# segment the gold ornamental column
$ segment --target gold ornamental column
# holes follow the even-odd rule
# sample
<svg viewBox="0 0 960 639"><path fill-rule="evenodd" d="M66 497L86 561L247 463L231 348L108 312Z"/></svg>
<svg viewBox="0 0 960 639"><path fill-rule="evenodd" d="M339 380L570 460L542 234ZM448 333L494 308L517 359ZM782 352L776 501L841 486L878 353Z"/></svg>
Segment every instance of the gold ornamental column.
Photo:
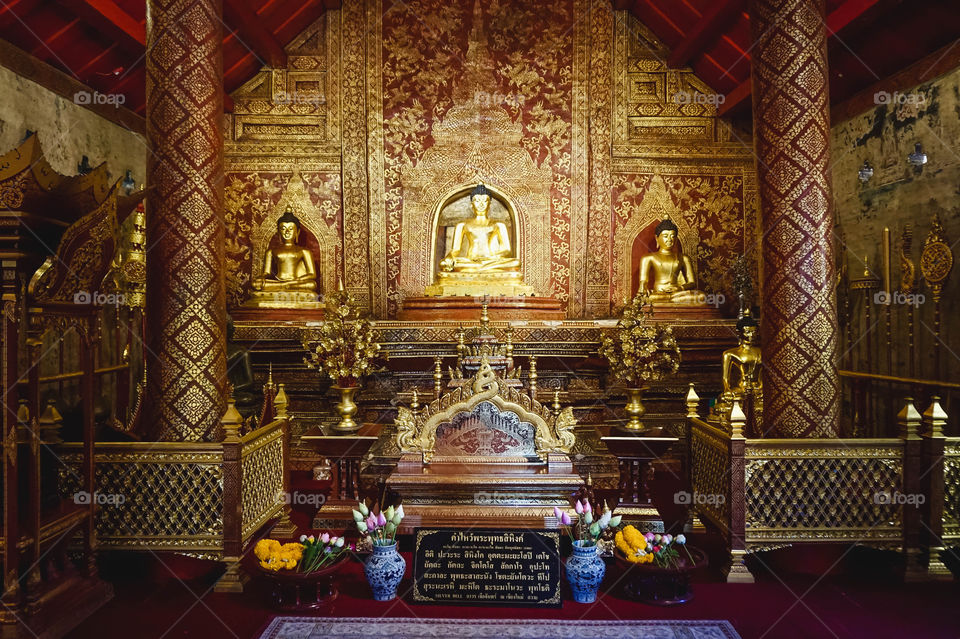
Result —
<svg viewBox="0 0 960 639"><path fill-rule="evenodd" d="M837 368L838 334L832 243L832 200L829 167L829 112L826 33L824 0L750 0L750 20L754 43L752 62L753 119L762 212L762 318L764 434L785 437L835 437L838 431L840 390Z"/></svg>
<svg viewBox="0 0 960 639"><path fill-rule="evenodd" d="M216 438L224 408L226 377L223 188L223 93L221 0L147 0L146 85L146 125L150 151L148 156L147 255L146 335L148 383L145 415L148 435L157 440L192 441Z"/></svg>

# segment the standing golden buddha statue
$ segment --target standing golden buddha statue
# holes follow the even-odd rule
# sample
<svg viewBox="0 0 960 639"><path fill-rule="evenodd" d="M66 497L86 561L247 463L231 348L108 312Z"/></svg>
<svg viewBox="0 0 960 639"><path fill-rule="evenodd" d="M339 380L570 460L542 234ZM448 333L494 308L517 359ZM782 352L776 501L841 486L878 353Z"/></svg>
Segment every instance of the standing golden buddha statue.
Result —
<svg viewBox="0 0 960 639"><path fill-rule="evenodd" d="M522 284L521 262L516 255L512 244L510 230L505 223L493 220L489 217L491 198L490 190L481 181L470 194L470 203L473 217L457 224L454 230L451 248L438 264L436 282L426 288L426 296L468 295L473 296L508 296L533 295L533 288Z"/></svg>
<svg viewBox="0 0 960 639"><path fill-rule="evenodd" d="M302 224L291 209L287 208L284 214L278 219L276 236L280 241L280 246L276 248L270 247L266 248L261 273L253 278L251 284L253 291L248 305L266 308L295 308L312 307L317 305L317 273L311 251L298 243Z"/></svg>
<svg viewBox="0 0 960 639"><path fill-rule="evenodd" d="M693 266L689 257L683 253L677 242L678 226L668 218L664 218L655 229L655 236L658 250L643 257L640 262L639 271L639 291L648 291L650 302L702 305L705 297L696 287L696 281Z"/></svg>
<svg viewBox="0 0 960 639"><path fill-rule="evenodd" d="M762 369L761 350L758 344L758 322L746 311L745 316L736 323L739 336L739 343L737 347L724 351L722 358L722 377L723 391L717 403L717 413L724 417L728 416L734 400L740 401L743 411L752 411L754 415L753 423L757 425L762 409L762 390L761 373ZM748 400L752 406L745 405Z"/></svg>

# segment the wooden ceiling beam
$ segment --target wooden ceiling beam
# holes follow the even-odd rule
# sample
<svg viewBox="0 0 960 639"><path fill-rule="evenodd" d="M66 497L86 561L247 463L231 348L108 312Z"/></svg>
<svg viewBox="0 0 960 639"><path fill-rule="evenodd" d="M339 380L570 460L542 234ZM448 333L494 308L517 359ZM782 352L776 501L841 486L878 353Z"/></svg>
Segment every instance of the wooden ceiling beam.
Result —
<svg viewBox="0 0 960 639"><path fill-rule="evenodd" d="M883 91L892 94L898 91L903 91L943 75L960 66L960 40L956 40L899 71L876 82L831 108L831 124L839 123L866 112L877 106L876 93Z"/></svg>
<svg viewBox="0 0 960 639"><path fill-rule="evenodd" d="M0 64L21 76L27 78L72 103L78 92L93 93L94 89L60 70L38 59L4 40L0 40ZM144 119L125 106L116 107L111 105L91 102L79 106L97 114L105 119L142 135L146 132Z"/></svg>
<svg viewBox="0 0 960 639"><path fill-rule="evenodd" d="M25 19L29 13L35 9L41 2L41 0L6 0L0 4L0 29L4 29L11 26L16 25L24 26Z"/></svg>
<svg viewBox="0 0 960 639"><path fill-rule="evenodd" d="M694 26L686 35L679 45L674 48L668 60L668 68L677 68L686 66L691 60L711 46L730 26L739 14L744 10L745 0L722 0L713 4L709 10L705 12Z"/></svg>
<svg viewBox="0 0 960 639"><path fill-rule="evenodd" d="M62 3L94 28L104 34L110 39L114 41L125 51L138 57L142 56L146 45L145 27L127 13L112 0L66 0Z"/></svg>
<svg viewBox="0 0 960 639"><path fill-rule="evenodd" d="M861 16L880 0L848 0L827 16L825 24L829 37L834 36L845 27ZM734 110L751 95L751 79L748 79L728 94L723 104L718 108L718 115L723 116Z"/></svg>
<svg viewBox="0 0 960 639"><path fill-rule="evenodd" d="M264 65L274 68L287 68L287 55L282 46L278 43L273 34L266 29L261 18L252 10L245 0L224 0L224 17L227 23L236 28L238 40L253 52Z"/></svg>

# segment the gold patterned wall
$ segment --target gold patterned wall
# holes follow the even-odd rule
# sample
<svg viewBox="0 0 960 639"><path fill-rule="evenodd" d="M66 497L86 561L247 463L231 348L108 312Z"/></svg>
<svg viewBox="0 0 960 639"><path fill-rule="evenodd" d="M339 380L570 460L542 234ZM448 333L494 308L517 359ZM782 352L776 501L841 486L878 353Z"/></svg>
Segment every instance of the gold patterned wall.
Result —
<svg viewBox="0 0 960 639"><path fill-rule="evenodd" d="M430 259L436 206L453 190L482 178L512 200L519 215L518 249L526 281L538 294L562 300L569 317L606 317L628 296L633 262L628 248L654 215L672 214L687 235L703 288L731 294L724 274L740 252L755 253L756 184L750 142L716 117L714 105L678 104L671 98L679 91L711 93L690 71L665 69L666 50L635 18L604 3L580 0L550 3L415 0L401 5L365 0L329 12L288 47L288 69L263 71L234 94L235 113L227 118L227 225L228 295L233 305L245 299L258 249L256 231L269 226L295 173L305 182L309 225L336 237L323 245L332 255L317 263L333 268L351 292L379 318L394 318L405 297L422 295L434 274Z"/></svg>
<svg viewBox="0 0 960 639"><path fill-rule="evenodd" d="M626 301L635 293L637 252L656 221L667 215L678 225L681 245L693 261L699 288L709 293L723 293L728 310L735 297L729 272L735 258L744 254L756 265L758 254L757 217L758 213L757 188L751 139L715 116L718 97L689 70L668 69L665 62L670 52L648 29L627 12L616 12L613 60L612 207L610 226L610 298L615 308Z"/></svg>
<svg viewBox="0 0 960 639"><path fill-rule="evenodd" d="M334 290L344 270L343 227L340 146L340 12L329 12L288 45L288 69L264 69L234 93L234 111L225 121L225 203L227 292L228 306L236 307L249 297L251 274L261 267L264 252L276 229L276 220L289 205L302 221L300 241L313 251L321 291Z"/></svg>

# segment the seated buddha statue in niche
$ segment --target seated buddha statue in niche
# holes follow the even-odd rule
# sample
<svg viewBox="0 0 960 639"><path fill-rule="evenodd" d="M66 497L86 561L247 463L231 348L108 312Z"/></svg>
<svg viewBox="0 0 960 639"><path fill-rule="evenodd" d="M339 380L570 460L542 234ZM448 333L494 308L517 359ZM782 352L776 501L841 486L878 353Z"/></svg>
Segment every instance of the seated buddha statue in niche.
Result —
<svg viewBox="0 0 960 639"><path fill-rule="evenodd" d="M532 295L532 287L522 285L521 262L514 251L508 225L490 218L491 192L481 181L470 194L471 219L456 224L450 249L439 262L437 270L437 281L426 289L426 295Z"/></svg>
<svg viewBox="0 0 960 639"><path fill-rule="evenodd" d="M490 205L490 192L481 181L472 191L470 201L474 217L468 221L456 224L452 248L440 262L440 270L446 272L462 272L475 273L487 271L520 271L520 261L514 256L507 227L504 223L491 220L488 216Z"/></svg>
<svg viewBox="0 0 960 639"><path fill-rule="evenodd" d="M704 304L705 296L696 287L695 276L691 259L681 251L677 238L678 226L668 218L664 218L654 230L658 251L646 255L641 259L639 269L639 291L647 291L652 302L686 304Z"/></svg>
<svg viewBox="0 0 960 639"><path fill-rule="evenodd" d="M298 243L302 224L289 207L277 222L277 232L275 236L279 238L280 247L275 247L275 242L271 241L271 246L266 249L260 274L254 277L251 284L253 289L251 300L256 306L267 307L293 307L316 302L317 274L311 251Z"/></svg>

